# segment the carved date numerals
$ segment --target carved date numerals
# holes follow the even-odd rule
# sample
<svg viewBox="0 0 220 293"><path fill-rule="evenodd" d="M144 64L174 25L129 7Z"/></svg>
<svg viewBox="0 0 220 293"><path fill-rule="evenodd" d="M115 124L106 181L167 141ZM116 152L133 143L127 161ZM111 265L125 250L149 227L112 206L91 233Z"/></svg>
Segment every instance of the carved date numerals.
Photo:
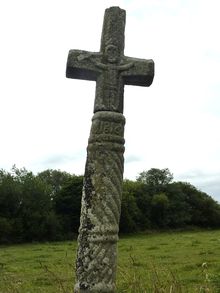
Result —
<svg viewBox="0 0 220 293"><path fill-rule="evenodd" d="M124 128L122 124L118 122L107 121L97 120L93 122L92 129L92 134L108 134L112 135L123 136L123 128Z"/></svg>

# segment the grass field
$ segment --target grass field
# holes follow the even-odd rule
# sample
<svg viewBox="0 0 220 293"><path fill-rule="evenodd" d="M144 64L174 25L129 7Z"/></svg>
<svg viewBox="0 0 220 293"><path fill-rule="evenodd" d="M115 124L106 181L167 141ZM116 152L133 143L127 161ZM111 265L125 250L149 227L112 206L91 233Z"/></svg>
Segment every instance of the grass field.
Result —
<svg viewBox="0 0 220 293"><path fill-rule="evenodd" d="M159 233L145 234L122 237L119 242L119 252L117 282L117 292L147 292L151 293L156 292L178 293L193 292L220 292L220 231L215 231L164 233ZM42 293L72 292L74 280L74 274L76 242L61 242L59 243L32 244L5 246L0 246L0 293Z"/></svg>

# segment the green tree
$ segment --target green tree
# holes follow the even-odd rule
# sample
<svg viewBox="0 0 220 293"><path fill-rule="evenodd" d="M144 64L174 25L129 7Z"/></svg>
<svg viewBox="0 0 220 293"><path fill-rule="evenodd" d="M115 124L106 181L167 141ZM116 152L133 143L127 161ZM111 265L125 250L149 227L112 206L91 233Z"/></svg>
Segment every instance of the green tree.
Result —
<svg viewBox="0 0 220 293"><path fill-rule="evenodd" d="M142 182L136 181L137 182L131 181L133 183L128 185L128 187L127 191L132 193L135 199L136 204L138 208L138 214L136 217L136 224L139 230L145 230L151 228L151 204L152 196L149 189L149 186L148 186Z"/></svg>
<svg viewBox="0 0 220 293"><path fill-rule="evenodd" d="M153 196L151 204L152 204L152 212L151 214L152 224L156 224L156 226L162 228L167 227L168 223L168 213L167 213L169 205L169 200L166 194L164 193L158 193L160 194L156 194Z"/></svg>
<svg viewBox="0 0 220 293"><path fill-rule="evenodd" d="M72 239L78 231L80 216L81 198L83 181L83 177L72 175L68 173L55 170L48 170L41 172L36 175L24 168L18 169L14 165L10 173L0 169L0 243L15 242L24 241L28 242L32 241ZM150 228L177 228L192 225L200 227L220 227L220 205L204 192L202 192L189 183L181 182L175 182L171 183L173 176L168 169L154 169L142 172L136 181L128 180L123 181L123 187L120 226L120 233L127 232L143 231Z"/></svg>
<svg viewBox="0 0 220 293"><path fill-rule="evenodd" d="M23 229L23 240L28 242L34 240L38 241L45 240L52 240L56 238L56 231L58 228L58 223L55 219L53 208L53 202L51 198L51 187L38 177L31 172L24 170L17 170L17 175L16 179L22 184L22 195L20 207L20 217L22 221ZM53 221L50 220L53 219Z"/></svg>
<svg viewBox="0 0 220 293"><path fill-rule="evenodd" d="M192 214L191 223L193 225L204 227L211 227L216 226L220 227L220 212L219 214L220 209L220 205L215 201L208 195L205 193L198 190L193 186L191 184L182 182L182 187L187 197L187 201L190 205L192 210Z"/></svg>
<svg viewBox="0 0 220 293"><path fill-rule="evenodd" d="M3 215L10 218L10 217L14 217L18 212L20 205L21 191L21 187L20 182L17 181L15 176L12 174L1 169L0 174L0 215L2 214Z"/></svg>
<svg viewBox="0 0 220 293"><path fill-rule="evenodd" d="M62 226L62 231L63 237L70 239L75 235L78 231L80 220L81 200L82 194L83 180L83 176L79 176L73 175L69 180L65 182L61 189L54 198L55 211L59 218L59 220Z"/></svg>
<svg viewBox="0 0 220 293"><path fill-rule="evenodd" d="M203 221L203 226L208 227L220 227L220 205L209 196L208 195L203 193L204 194L204 198L202 203L203 215L205 219L204 223Z"/></svg>
<svg viewBox="0 0 220 293"><path fill-rule="evenodd" d="M37 178L38 177L44 182L51 187L51 195L52 197L60 191L63 186L67 181L71 179L72 175L64 171L48 169L46 170L41 172L37 174Z"/></svg>
<svg viewBox="0 0 220 293"><path fill-rule="evenodd" d="M134 232L138 230L138 223L140 215L140 211L136 203L136 199L134 194L136 190L136 183L130 180L125 180L123 183L123 189L121 207L121 212L120 223L119 227L121 233L129 233Z"/></svg>
<svg viewBox="0 0 220 293"><path fill-rule="evenodd" d="M137 178L137 181L142 182L153 188L153 190L158 192L163 190L163 188L173 180L173 175L169 170L168 168L162 169L153 168L149 170L141 172Z"/></svg>
<svg viewBox="0 0 220 293"><path fill-rule="evenodd" d="M0 169L0 242L4 242L19 241L22 230L19 219L19 214L21 202L21 194L22 196L21 184L15 180L15 176L10 173Z"/></svg>
<svg viewBox="0 0 220 293"><path fill-rule="evenodd" d="M181 184L177 182L175 182L168 185L167 186L166 190L166 194L169 199L170 204L168 209L169 227L174 228L178 228L188 226L191 221L192 213L192 209L188 201L187 200L187 195L185 194Z"/></svg>

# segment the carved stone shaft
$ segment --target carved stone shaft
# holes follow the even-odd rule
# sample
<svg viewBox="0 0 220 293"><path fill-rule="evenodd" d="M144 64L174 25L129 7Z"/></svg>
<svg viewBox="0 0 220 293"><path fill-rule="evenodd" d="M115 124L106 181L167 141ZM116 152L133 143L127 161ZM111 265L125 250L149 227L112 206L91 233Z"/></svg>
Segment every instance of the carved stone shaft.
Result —
<svg viewBox="0 0 220 293"><path fill-rule="evenodd" d="M123 157L124 149L124 131L125 119L123 115L118 113L104 111L95 113L92 120L92 124L87 152L87 159L85 172L80 225L78 241L79 245L77 259L77 283L75 287L75 292L114 292L115 290L117 248L118 232L118 226L120 215L123 172L123 165L124 161Z"/></svg>
<svg viewBox="0 0 220 293"><path fill-rule="evenodd" d="M70 50L68 56L66 74L67 78L82 79L96 81L96 90L94 106L94 113L87 151L87 158L84 181L81 216L81 222L79 232L77 261L76 265L77 277L77 282L75 288L75 292L115 292L116 264L117 245L120 213L123 174L124 130L125 119L123 115L124 95L124 85L150 86L153 80L154 74L154 62L150 59L148 60L124 56L124 48L125 10L115 7L111 7L105 11L100 50L100 52L92 52L80 50Z"/></svg>

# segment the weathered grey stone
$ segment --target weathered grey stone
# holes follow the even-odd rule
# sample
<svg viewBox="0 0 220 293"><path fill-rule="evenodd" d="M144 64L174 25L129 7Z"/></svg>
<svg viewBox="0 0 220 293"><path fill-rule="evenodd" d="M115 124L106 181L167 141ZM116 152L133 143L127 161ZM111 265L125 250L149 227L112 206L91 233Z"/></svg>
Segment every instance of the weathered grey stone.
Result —
<svg viewBox="0 0 220 293"><path fill-rule="evenodd" d="M124 131L125 119L123 115L123 93L125 84L131 85L150 86L153 80L154 74L154 64L152 60L146 60L128 57L124 56L124 43L125 11L117 7L111 7L105 11L100 52L90 52L79 50L70 50L68 58L66 76L72 78L91 80L96 81L96 94L94 108L94 113L88 145L87 152L87 159L85 171L78 245L76 268L77 282L75 286L75 292L115 292L116 267L117 259L117 247L121 202L124 159L123 157L124 149Z"/></svg>
<svg viewBox="0 0 220 293"><path fill-rule="evenodd" d="M79 234L79 243L77 263L76 266L78 283L76 286L76 292L83 292L80 289L88 290L86 292L114 292L115 288L116 266L118 231L118 225L120 216L121 200L121 193L123 174L123 164L124 142L123 136L125 120L124 116L120 113L101 111L94 114L91 130L87 152L87 160L84 181L81 216L81 224Z"/></svg>
<svg viewBox="0 0 220 293"><path fill-rule="evenodd" d="M117 7L110 7L112 8L106 9L103 26L101 48L101 52L91 52L79 50L70 50L67 63L67 68L66 73L67 77L72 78L91 80L96 81L96 95L94 107L94 112L101 111L113 111L123 113L123 102L124 84L131 85L148 86L152 83L154 75L154 64L153 60L147 60L128 57L124 56L124 40L125 18L125 11Z"/></svg>

